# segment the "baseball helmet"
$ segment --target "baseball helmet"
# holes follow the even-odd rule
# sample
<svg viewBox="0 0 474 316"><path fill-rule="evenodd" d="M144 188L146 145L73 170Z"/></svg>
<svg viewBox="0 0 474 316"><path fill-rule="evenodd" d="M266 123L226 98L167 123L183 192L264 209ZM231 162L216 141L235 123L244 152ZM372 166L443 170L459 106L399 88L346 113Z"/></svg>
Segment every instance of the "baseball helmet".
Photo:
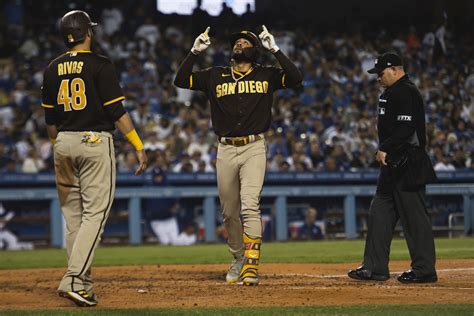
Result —
<svg viewBox="0 0 474 316"><path fill-rule="evenodd" d="M92 22L89 16L86 12L79 10L75 10L67 13L61 18L60 23L60 31L66 46L70 48L78 44L83 42L87 36L88 30L97 25L97 23Z"/></svg>
<svg viewBox="0 0 474 316"><path fill-rule="evenodd" d="M243 30L243 31L231 34L230 39L230 43L231 47L233 47L238 39L243 38L249 41L253 44L254 47L258 47L258 49L261 45L259 38L252 32Z"/></svg>

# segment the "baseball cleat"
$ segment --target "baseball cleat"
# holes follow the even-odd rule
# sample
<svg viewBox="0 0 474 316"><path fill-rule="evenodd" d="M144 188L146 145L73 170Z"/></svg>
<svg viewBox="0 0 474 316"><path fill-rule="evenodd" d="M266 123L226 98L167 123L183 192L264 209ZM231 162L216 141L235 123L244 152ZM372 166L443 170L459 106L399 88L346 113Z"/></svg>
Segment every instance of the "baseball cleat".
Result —
<svg viewBox="0 0 474 316"><path fill-rule="evenodd" d="M259 284L259 277L257 272L251 271L253 272L247 271L246 276L242 278L242 281L243 285L248 286L255 286Z"/></svg>
<svg viewBox="0 0 474 316"><path fill-rule="evenodd" d="M78 291L59 291L58 293L60 297L63 297L68 299L74 302L77 306L82 307L89 307L96 306L97 302L94 297L89 296L89 295L85 290L82 290Z"/></svg>
<svg viewBox="0 0 474 316"><path fill-rule="evenodd" d="M232 261L231 265L228 270L226 276L226 282L229 283L236 283L240 281L240 276L243 264L244 264L244 258L245 257L241 256L236 258Z"/></svg>
<svg viewBox="0 0 474 316"><path fill-rule="evenodd" d="M244 262L240 276L240 278L244 285L248 286L257 285L259 284L258 265L259 265L261 242L261 238L254 239L250 237L244 233L243 240L245 245L244 258Z"/></svg>

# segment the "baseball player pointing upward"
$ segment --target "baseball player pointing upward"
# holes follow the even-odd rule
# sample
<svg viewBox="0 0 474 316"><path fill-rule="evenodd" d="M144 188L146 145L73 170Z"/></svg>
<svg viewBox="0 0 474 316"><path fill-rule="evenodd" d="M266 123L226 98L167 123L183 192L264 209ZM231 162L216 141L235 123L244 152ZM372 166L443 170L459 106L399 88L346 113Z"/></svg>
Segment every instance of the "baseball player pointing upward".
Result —
<svg viewBox="0 0 474 316"><path fill-rule="evenodd" d="M203 91L209 99L211 106L211 120L219 142L217 160L217 182L224 223L228 233L228 245L234 259L227 273L226 281L230 283L241 281L246 285L255 285L259 283L258 269L262 232L260 208L260 197L264 179L266 163L266 146L263 133L269 129L271 122L271 109L274 91L279 89L298 86L302 80L302 76L295 66L278 48L273 37L263 25L259 38L252 32L242 31L231 35L232 57L230 67L212 67L204 70L193 72L192 67L198 55L210 46L209 28L197 37L190 52L179 67L174 84L181 88ZM272 52L283 69L269 66L263 66L256 63L262 45L266 49Z"/></svg>
<svg viewBox="0 0 474 316"><path fill-rule="evenodd" d="M111 60L90 51L94 24L84 11L71 11L62 17L60 25L62 35L69 50L51 62L45 70L42 91L42 105L44 109L48 133L54 144L54 156L57 188L62 212L66 221L66 244L68 259L68 268L58 288L59 295L69 299L80 306L93 306L98 304L92 291L92 282L90 269L95 250L101 238L114 196L115 184L115 160L113 140L111 132L117 127L135 148L140 165L136 171L137 176L145 170L147 161L142 142L136 132L132 123L121 102L124 98Z"/></svg>

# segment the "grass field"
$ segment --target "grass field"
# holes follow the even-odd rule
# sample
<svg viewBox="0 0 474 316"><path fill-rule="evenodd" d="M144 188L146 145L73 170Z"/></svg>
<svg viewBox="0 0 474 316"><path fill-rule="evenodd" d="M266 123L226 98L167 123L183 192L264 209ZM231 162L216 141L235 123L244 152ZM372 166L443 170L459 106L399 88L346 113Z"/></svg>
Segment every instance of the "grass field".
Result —
<svg viewBox="0 0 474 316"><path fill-rule="evenodd" d="M97 249L94 261L94 266L130 265L161 264L192 264L229 263L230 257L225 244L203 244L185 247L171 246L144 246L104 247ZM333 263L356 262L361 261L365 241L360 240L350 241L298 242L270 243L262 245L262 263L268 262L275 263ZM0 269L66 267L66 254L64 249L40 249L31 251L17 251L1 252L0 259ZM465 259L474 258L474 238L460 238L456 239L436 239L437 259ZM391 260L402 260L409 259L408 251L404 240L397 239L392 242Z"/></svg>
<svg viewBox="0 0 474 316"><path fill-rule="evenodd" d="M474 304L430 305L378 305L375 301L373 305L282 307L213 308L197 307L189 309L181 308L141 309L80 309L33 311L7 310L0 310L0 315L79 315L158 315L242 315L246 314L259 315L428 315L474 315ZM99 266L173 264L202 264L229 263L230 257L225 244L203 244L186 247L156 246L150 245L146 246L102 247L97 250L93 266ZM262 264L269 263L337 263L360 262L363 253L364 241L354 241L292 242L264 244L262 248ZM0 269L47 268L66 268L66 255L64 249L39 249L31 251L0 252ZM474 238L460 238L456 239L436 239L437 259L474 259ZM408 251L404 240L397 239L392 242L391 260L405 260L409 259Z"/></svg>
<svg viewBox="0 0 474 316"><path fill-rule="evenodd" d="M2 315L16 316L25 315L37 316L84 315L116 316L135 315L145 316L152 315L230 315L234 316L243 315L261 316L266 315L373 315L377 316L422 315L439 316L443 315L472 316L474 312L474 305L438 305L434 306L420 305L373 305L369 306L365 305L353 306L322 306L279 308L257 308L253 307L237 308L208 308L182 309L125 309L103 310L94 308L93 310L81 309L70 311L61 310L57 311L2 311Z"/></svg>

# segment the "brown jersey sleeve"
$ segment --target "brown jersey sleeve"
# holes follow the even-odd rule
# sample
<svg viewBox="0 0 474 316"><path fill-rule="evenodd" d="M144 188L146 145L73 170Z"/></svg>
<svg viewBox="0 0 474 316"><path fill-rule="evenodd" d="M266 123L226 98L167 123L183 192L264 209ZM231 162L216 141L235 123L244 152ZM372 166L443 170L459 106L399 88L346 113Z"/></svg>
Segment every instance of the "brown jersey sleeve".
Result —
<svg viewBox="0 0 474 316"><path fill-rule="evenodd" d="M286 88L285 81L285 73L282 68L271 67L269 68L268 68L271 74L271 80L272 84L271 87L275 90Z"/></svg>
<svg viewBox="0 0 474 316"><path fill-rule="evenodd" d="M114 122L120 118L125 112L124 108L121 101L125 99L123 92L119 84L119 80L114 67L111 61L106 60L103 65L98 74L97 81L98 94L105 109L109 116L111 116Z"/></svg>
<svg viewBox="0 0 474 316"><path fill-rule="evenodd" d="M124 95L121 88L119 84L119 80L114 67L111 61L106 60L103 65L99 71L98 75L97 80L98 93L101 100L103 106L108 106L125 99Z"/></svg>
<svg viewBox="0 0 474 316"><path fill-rule="evenodd" d="M192 73L190 77L190 89L192 90L196 90L200 91L207 92L208 88L208 84L210 79L211 73L211 68L208 68L203 70L197 71Z"/></svg>
<svg viewBox="0 0 474 316"><path fill-rule="evenodd" d="M192 71L195 62L197 58L197 56L190 52L185 58L179 67L174 81L174 85L180 88L203 91L206 92L210 75L210 68L203 70L195 72Z"/></svg>
<svg viewBox="0 0 474 316"><path fill-rule="evenodd" d="M42 102L41 106L43 107L45 114L45 122L49 125L56 125L56 113L55 109L56 103L55 93L52 89L52 79L49 74L49 67L47 67L44 72L43 77L43 83L41 89L41 96Z"/></svg>

